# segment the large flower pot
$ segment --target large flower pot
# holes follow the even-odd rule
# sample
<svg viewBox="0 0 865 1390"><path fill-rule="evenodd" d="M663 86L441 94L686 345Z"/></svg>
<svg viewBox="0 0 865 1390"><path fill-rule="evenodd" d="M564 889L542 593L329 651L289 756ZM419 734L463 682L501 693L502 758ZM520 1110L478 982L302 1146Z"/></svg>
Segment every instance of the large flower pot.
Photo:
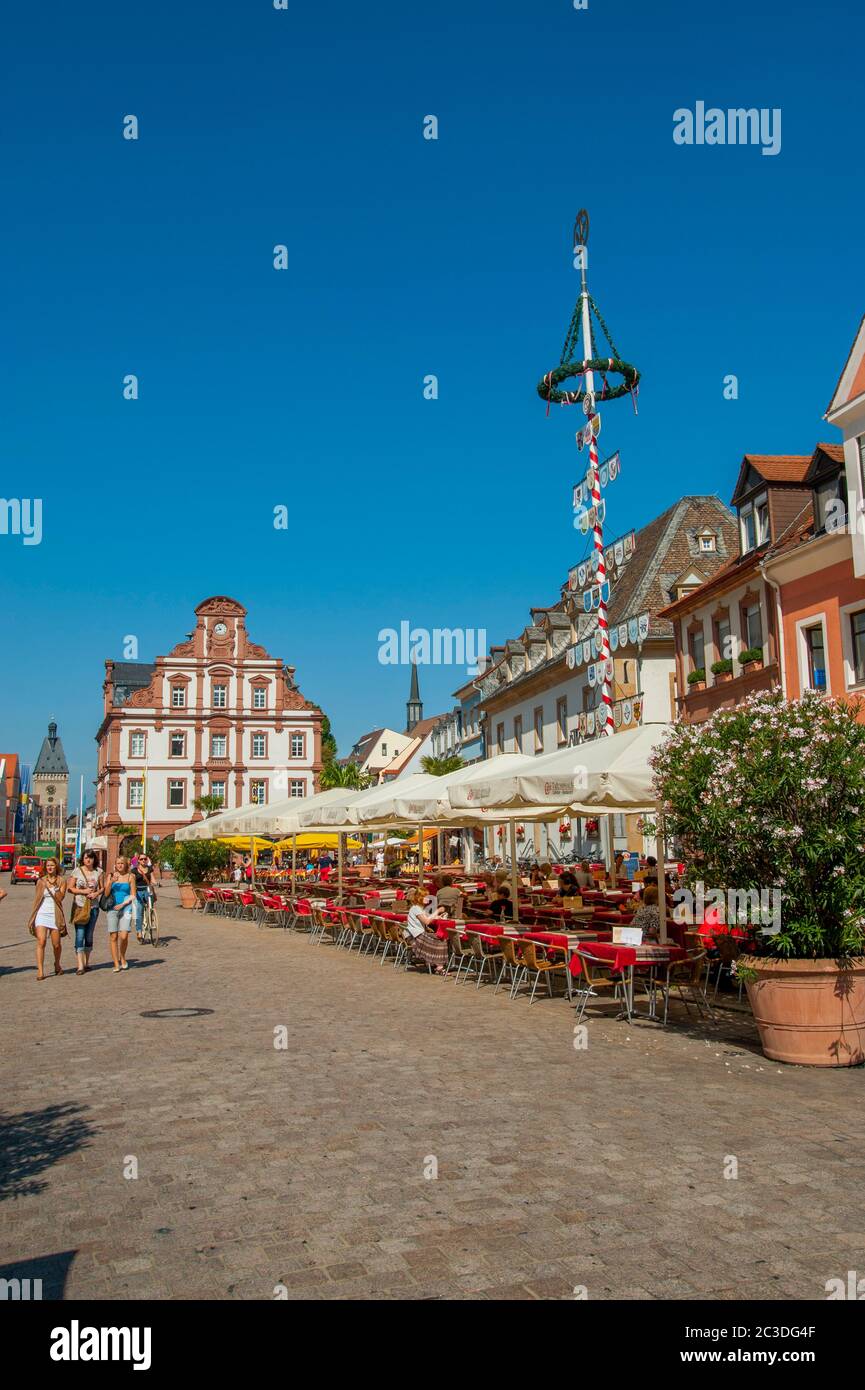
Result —
<svg viewBox="0 0 865 1390"><path fill-rule="evenodd" d="M835 960L825 959L790 961L759 959L746 962L757 978L746 980L747 991L765 1055L770 1059L795 1064L832 1067L856 1065L865 1062L865 961L860 960L851 969L840 969Z"/></svg>
<svg viewBox="0 0 865 1390"><path fill-rule="evenodd" d="M180 902L182 908L194 908L196 905L196 898L194 889L191 884L185 883L180 885L179 884Z"/></svg>

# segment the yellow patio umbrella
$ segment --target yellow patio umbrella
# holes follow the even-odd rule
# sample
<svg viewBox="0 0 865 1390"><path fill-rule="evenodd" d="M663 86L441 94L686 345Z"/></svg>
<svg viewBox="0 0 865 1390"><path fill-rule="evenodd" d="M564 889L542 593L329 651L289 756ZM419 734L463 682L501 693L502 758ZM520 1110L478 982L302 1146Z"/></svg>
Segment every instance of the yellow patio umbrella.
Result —
<svg viewBox="0 0 865 1390"><path fill-rule="evenodd" d="M295 837L291 836L286 837L275 844L274 848L281 851L291 849L296 841L297 848L310 849L315 848L336 849L338 845L338 834L318 833L311 832L303 834L299 834ZM350 836L346 842L347 848L354 850L362 848L361 841Z"/></svg>
<svg viewBox="0 0 865 1390"><path fill-rule="evenodd" d="M237 835L231 836L219 837L219 842L241 851L250 852L253 840L256 852L266 849L272 848L273 842L265 838Z"/></svg>

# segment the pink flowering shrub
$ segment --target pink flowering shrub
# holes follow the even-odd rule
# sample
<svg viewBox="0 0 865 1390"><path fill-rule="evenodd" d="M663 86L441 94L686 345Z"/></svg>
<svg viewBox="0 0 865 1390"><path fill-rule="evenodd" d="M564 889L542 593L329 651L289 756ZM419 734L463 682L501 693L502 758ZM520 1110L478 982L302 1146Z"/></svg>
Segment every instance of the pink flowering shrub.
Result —
<svg viewBox="0 0 865 1390"><path fill-rule="evenodd" d="M776 692L753 696L737 709L718 712L702 725L677 725L652 758L656 792L665 809L668 831L680 839L690 883L702 880L707 889L781 890L781 933L758 936L762 953L794 958L847 958L865 955L865 724L857 722L855 707L810 692L792 703Z"/></svg>

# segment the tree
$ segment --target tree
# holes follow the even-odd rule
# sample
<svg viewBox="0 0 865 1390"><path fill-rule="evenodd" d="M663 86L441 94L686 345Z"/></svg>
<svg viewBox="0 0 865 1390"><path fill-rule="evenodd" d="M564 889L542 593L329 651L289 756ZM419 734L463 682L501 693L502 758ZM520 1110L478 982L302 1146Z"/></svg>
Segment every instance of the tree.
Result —
<svg viewBox="0 0 865 1390"><path fill-rule="evenodd" d="M220 877L229 860L229 847L215 840L198 840L178 842L168 838L160 842L158 850L159 862L172 867L177 883L202 883L209 877Z"/></svg>
<svg viewBox="0 0 865 1390"><path fill-rule="evenodd" d="M796 959L861 957L865 952L865 727L858 719L856 704L832 700L809 691L798 701L786 702L779 691L753 696L736 709L720 711L700 725L678 724L651 757L656 791L663 804L668 831L680 838L691 884L703 881L707 888L739 892L777 890L781 893L781 931L761 937L761 952Z"/></svg>
<svg viewBox="0 0 865 1390"><path fill-rule="evenodd" d="M222 796L208 794L197 798L193 802L194 808L203 812L206 817L217 811L224 806L224 801Z"/></svg>
<svg viewBox="0 0 865 1390"><path fill-rule="evenodd" d="M362 772L358 764L354 763L341 764L335 761L330 761L323 766L320 776L320 785L322 790L340 787L357 790L362 790L370 786L372 780L370 774Z"/></svg>
<svg viewBox="0 0 865 1390"><path fill-rule="evenodd" d="M443 757L424 756L421 760L423 771L429 775L436 776L441 776L458 771L465 765L456 754Z"/></svg>
<svg viewBox="0 0 865 1390"><path fill-rule="evenodd" d="M321 729L321 756L323 764L326 765L336 760L337 754L337 742L332 733L330 721L327 716L323 714Z"/></svg>

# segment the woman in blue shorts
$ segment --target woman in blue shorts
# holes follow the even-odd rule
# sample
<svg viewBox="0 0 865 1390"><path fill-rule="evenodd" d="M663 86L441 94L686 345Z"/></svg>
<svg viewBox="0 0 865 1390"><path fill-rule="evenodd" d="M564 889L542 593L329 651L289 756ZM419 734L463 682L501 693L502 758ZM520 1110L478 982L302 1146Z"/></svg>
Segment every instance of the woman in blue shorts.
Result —
<svg viewBox="0 0 865 1390"><path fill-rule="evenodd" d="M135 891L135 881L127 858L121 856L116 859L114 871L109 876L105 891L112 897L114 905L107 913L110 948L115 972L128 969L126 958L128 943L128 935L133 923Z"/></svg>

